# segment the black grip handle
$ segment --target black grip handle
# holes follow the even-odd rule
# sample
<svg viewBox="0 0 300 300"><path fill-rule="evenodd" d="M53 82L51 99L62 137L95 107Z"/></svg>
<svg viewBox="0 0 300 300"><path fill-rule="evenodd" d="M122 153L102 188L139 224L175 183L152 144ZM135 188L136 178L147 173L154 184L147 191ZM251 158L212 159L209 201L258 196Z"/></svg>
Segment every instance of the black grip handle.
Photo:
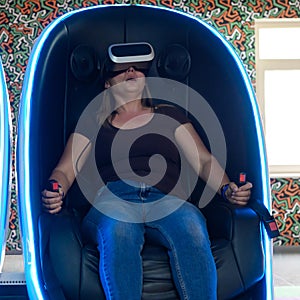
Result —
<svg viewBox="0 0 300 300"><path fill-rule="evenodd" d="M56 180L48 180L46 187L46 190L54 192L59 192L60 185L59 184Z"/></svg>
<svg viewBox="0 0 300 300"><path fill-rule="evenodd" d="M239 176L237 183L238 187L242 186L242 185L246 184L247 180L247 177L245 172L241 172L240 171Z"/></svg>

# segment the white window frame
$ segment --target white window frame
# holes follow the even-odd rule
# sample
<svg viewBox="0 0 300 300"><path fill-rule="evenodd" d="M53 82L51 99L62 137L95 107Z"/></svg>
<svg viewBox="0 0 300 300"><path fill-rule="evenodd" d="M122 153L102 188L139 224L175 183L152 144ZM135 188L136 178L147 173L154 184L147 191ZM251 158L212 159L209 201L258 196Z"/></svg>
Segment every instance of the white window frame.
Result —
<svg viewBox="0 0 300 300"><path fill-rule="evenodd" d="M256 19L255 22L255 41L256 73L256 93L261 115L262 120L264 128L266 128L265 99L265 92L264 88L265 84L265 71L274 70L300 70L300 59L261 59L259 56L259 30L263 28L300 28L300 19ZM269 172L271 177L300 177L300 165L273 165L269 164ZM300 110L299 112L299 124L300 122ZM269 134L265 130L265 135ZM299 150L299 156L300 154L300 148ZM280 119L277 120L280 122Z"/></svg>

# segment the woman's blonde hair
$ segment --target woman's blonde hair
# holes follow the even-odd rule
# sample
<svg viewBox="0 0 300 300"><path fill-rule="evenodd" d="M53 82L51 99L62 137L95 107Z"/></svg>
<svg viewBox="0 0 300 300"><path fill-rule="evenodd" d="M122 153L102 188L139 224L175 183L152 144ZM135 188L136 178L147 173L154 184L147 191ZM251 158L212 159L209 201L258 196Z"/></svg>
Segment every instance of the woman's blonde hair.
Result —
<svg viewBox="0 0 300 300"><path fill-rule="evenodd" d="M115 100L111 92L111 89L106 89L103 93L103 95L99 109L97 113L97 121L100 126L107 124L107 120L108 121L116 114L115 107ZM142 96L141 102L143 107L153 107L153 103L149 89L146 84L145 85Z"/></svg>

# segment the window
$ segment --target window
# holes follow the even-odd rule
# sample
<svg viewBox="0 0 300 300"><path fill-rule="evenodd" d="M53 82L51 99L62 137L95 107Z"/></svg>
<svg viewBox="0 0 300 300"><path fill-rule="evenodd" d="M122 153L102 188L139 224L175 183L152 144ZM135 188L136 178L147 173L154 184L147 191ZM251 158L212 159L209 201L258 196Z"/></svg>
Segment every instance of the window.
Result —
<svg viewBox="0 0 300 300"><path fill-rule="evenodd" d="M269 168L271 177L296 176L300 176L300 70L300 19L261 19L255 21L256 53L256 66L257 72L256 91L264 127Z"/></svg>

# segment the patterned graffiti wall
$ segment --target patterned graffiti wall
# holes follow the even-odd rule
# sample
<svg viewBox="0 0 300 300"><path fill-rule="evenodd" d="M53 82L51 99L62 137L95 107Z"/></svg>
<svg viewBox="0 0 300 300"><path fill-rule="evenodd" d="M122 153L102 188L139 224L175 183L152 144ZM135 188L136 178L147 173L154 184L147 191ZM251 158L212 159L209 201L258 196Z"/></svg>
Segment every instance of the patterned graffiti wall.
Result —
<svg viewBox="0 0 300 300"><path fill-rule="evenodd" d="M271 191L273 207L273 213L276 218L276 221L280 230L280 238L276 238L274 241L274 245L279 246L285 245L286 246L300 246L300 179L290 178L278 178L276 179L271 179Z"/></svg>
<svg viewBox="0 0 300 300"><path fill-rule="evenodd" d="M44 28L53 20L67 12L81 8L101 4L107 5L120 4L138 4L160 6L169 8L190 14L205 21L222 33L237 51L244 64L254 86L255 84L254 22L258 18L294 18L300 16L300 1L276 1L268 0L264 1L258 0L243 1L239 0L232 1L226 0L140 0L125 1L109 0L26 0L0 0L0 52L6 74L6 78L9 92L13 122L13 145L15 142L17 117L21 89L28 58L34 42ZM283 236L274 242L279 245L299 245L299 225L292 225L299 222L299 180L281 179L283 180L272 180L273 211L279 223ZM12 158L13 162L12 173L12 190L7 247L7 252L16 252L21 251L22 247L20 240L20 236L17 205L17 195L15 177L15 150L13 149Z"/></svg>

